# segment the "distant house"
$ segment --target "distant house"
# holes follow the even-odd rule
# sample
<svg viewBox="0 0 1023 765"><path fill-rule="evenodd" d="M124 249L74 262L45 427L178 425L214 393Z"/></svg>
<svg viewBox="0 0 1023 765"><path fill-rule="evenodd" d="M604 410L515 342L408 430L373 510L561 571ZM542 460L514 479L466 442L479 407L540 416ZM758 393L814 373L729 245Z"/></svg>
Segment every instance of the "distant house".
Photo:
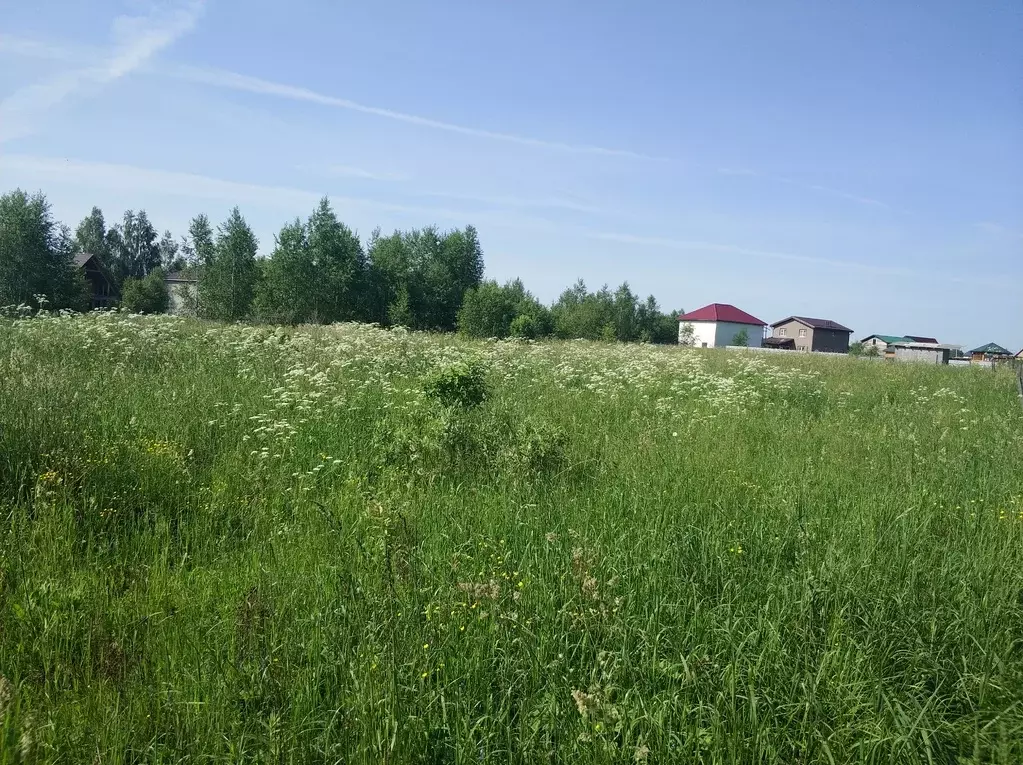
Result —
<svg viewBox="0 0 1023 765"><path fill-rule="evenodd" d="M745 332L747 347L761 347L766 323L748 313L730 304L713 303L696 310L680 315L679 341L683 343L685 327L692 327L694 347L722 347L736 344L736 338Z"/></svg>
<svg viewBox="0 0 1023 765"><path fill-rule="evenodd" d="M111 307L116 304L116 291L112 281L104 265L96 255L88 253L75 253L74 258L75 266L81 269L90 291L90 307L94 309Z"/></svg>
<svg viewBox="0 0 1023 765"><path fill-rule="evenodd" d="M989 343L969 351L972 361L1000 361L1010 359L1013 355L1010 351L995 343Z"/></svg>
<svg viewBox="0 0 1023 765"><path fill-rule="evenodd" d="M190 273L180 271L167 273L164 280L167 288L169 298L168 313L182 315L190 312L196 304L198 279Z"/></svg>
<svg viewBox="0 0 1023 765"><path fill-rule="evenodd" d="M927 342L903 341L890 344L887 350L891 353L891 357L898 362L921 362L935 364L948 364L951 356L958 346Z"/></svg>
<svg viewBox="0 0 1023 765"><path fill-rule="evenodd" d="M847 353L849 349L849 340L852 330L832 320L797 316L791 316L771 325L774 337L789 337L794 338L797 350L838 353Z"/></svg>
<svg viewBox="0 0 1023 765"><path fill-rule="evenodd" d="M864 347L876 347L880 353L884 353L890 345L899 342L907 342L911 339L905 336L883 335L870 335L859 341Z"/></svg>

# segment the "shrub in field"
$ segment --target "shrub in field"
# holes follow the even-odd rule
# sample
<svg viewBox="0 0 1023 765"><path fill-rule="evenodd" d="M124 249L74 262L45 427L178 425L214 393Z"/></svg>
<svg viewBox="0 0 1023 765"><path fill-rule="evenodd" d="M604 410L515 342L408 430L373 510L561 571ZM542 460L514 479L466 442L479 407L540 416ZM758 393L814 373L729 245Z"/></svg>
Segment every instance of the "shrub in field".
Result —
<svg viewBox="0 0 1023 765"><path fill-rule="evenodd" d="M437 370L428 377L423 388L429 397L448 407L456 406L470 408L481 404L488 398L487 377L487 368L478 358L465 361L460 361Z"/></svg>
<svg viewBox="0 0 1023 765"><path fill-rule="evenodd" d="M509 439L509 428L490 409L479 407L448 406L422 413L413 420L394 428L388 428L376 437L375 443L383 465L398 469L404 475L424 479L442 476L469 476L493 467L500 456L502 448Z"/></svg>
<svg viewBox="0 0 1023 765"><path fill-rule="evenodd" d="M128 277L124 282L122 288L121 307L131 313L146 314L163 313L167 311L170 300L162 269L157 268L142 279Z"/></svg>
<svg viewBox="0 0 1023 765"><path fill-rule="evenodd" d="M547 333L536 315L530 314L525 314L514 317L510 325L510 336L526 339L535 339Z"/></svg>
<svg viewBox="0 0 1023 765"><path fill-rule="evenodd" d="M553 475L564 468L567 462L566 449L568 442L568 435L563 429L541 420L530 419L519 429L509 455L513 464L522 471L533 476Z"/></svg>

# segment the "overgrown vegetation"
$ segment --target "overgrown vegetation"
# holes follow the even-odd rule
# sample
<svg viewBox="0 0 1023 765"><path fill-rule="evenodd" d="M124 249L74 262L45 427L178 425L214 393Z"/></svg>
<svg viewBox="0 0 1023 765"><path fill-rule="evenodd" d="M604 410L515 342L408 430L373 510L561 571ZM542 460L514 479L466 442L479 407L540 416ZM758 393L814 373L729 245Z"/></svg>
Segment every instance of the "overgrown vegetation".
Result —
<svg viewBox="0 0 1023 765"><path fill-rule="evenodd" d="M1009 372L860 362L854 359L572 342L482 342L352 324L290 329L98 313L0 323L0 762L727 762L832 763L859 762L1016 763L1023 761L1023 418Z"/></svg>
<svg viewBox="0 0 1023 765"><path fill-rule="evenodd" d="M206 214L196 215L179 244L167 230L160 239L144 210L125 212L122 222L108 229L102 211L96 207L79 225L74 236L53 220L44 196L15 191L0 198L0 306L41 307L40 294L49 308L87 309L91 300L82 275L71 260L74 252L94 254L113 293L127 310L153 313L160 302L156 282L166 273L181 271L198 282L197 292L181 302L190 315L214 320L296 325L359 321L419 330L454 331L476 338L574 338L675 343L678 313L663 314L652 296L643 301L624 283L613 294L607 287L590 294L581 281L563 294L551 309L542 304L516 279L503 286L484 280L483 248L474 226L443 232L433 227L384 234L375 229L365 248L356 233L339 220L325 197L305 222L297 219L280 229L268 258L258 257L259 243L237 206L215 232Z"/></svg>
<svg viewBox="0 0 1023 765"><path fill-rule="evenodd" d="M142 279L129 277L123 282L122 290L121 307L128 312L151 314L166 313L170 300L162 269L157 268Z"/></svg>

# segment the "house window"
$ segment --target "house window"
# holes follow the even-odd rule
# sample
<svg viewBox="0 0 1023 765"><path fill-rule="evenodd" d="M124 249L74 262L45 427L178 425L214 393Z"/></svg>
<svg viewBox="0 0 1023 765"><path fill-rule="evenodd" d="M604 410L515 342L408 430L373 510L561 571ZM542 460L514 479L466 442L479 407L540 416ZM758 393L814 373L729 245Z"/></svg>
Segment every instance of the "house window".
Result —
<svg viewBox="0 0 1023 765"><path fill-rule="evenodd" d="M779 328L778 331L779 336L783 337L787 336L787 329L785 328Z"/></svg>
<svg viewBox="0 0 1023 765"><path fill-rule="evenodd" d="M705 342L704 341L701 345L701 347L706 348L708 347L708 344Z"/></svg>
<svg viewBox="0 0 1023 765"><path fill-rule="evenodd" d="M806 337L806 329L799 329L799 337Z"/></svg>

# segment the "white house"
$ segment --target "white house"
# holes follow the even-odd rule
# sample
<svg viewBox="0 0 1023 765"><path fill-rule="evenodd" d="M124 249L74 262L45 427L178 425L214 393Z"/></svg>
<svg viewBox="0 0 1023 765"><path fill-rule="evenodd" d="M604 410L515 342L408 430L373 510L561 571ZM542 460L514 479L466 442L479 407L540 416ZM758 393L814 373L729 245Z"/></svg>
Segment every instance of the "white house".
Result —
<svg viewBox="0 0 1023 765"><path fill-rule="evenodd" d="M739 344L735 341L745 332L746 345L750 347L762 347L765 322L729 304L714 303L679 316L679 343L684 342L685 327L691 327L693 336L692 344L696 347L720 347Z"/></svg>

